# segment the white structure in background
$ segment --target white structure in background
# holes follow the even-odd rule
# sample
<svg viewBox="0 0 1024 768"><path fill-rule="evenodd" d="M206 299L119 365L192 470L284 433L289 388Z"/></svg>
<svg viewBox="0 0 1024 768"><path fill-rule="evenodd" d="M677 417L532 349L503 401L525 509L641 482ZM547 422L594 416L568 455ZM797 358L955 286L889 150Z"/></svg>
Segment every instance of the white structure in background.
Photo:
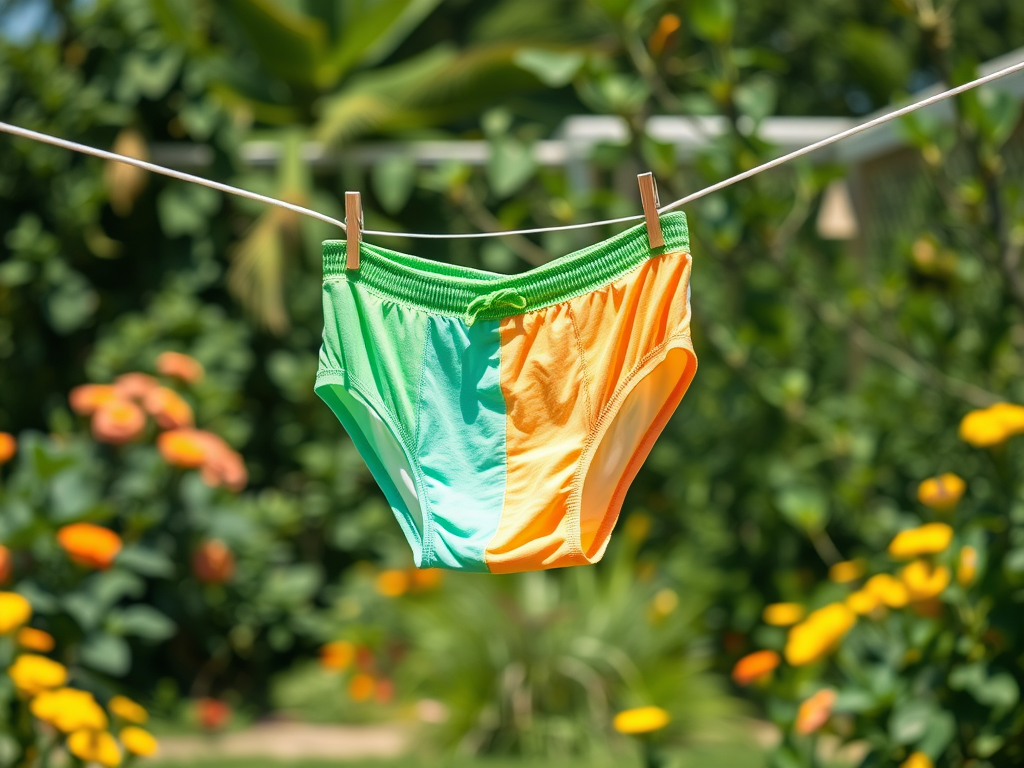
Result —
<svg viewBox="0 0 1024 768"><path fill-rule="evenodd" d="M860 232L858 220L874 212L883 217L896 215L883 204L857 192L871 182L862 169L872 165L892 169L887 159L906 151L899 124L893 121L826 148L810 156L813 162L838 162L851 168L854 194L845 180L833 182L824 195L817 223L822 238L844 240L856 238ZM321 144L309 142L303 148L303 156L313 167L330 168L340 163L366 167L397 155L410 158L419 166L435 166L449 161L482 166L489 160L489 142L472 140L429 140L355 145L336 153ZM567 118L553 139L539 141L533 146L534 158L538 165L567 168L571 187L583 193L592 186L590 160L597 145L622 144L629 139L627 123L619 117L586 115ZM774 146L778 155L787 153L828 137L887 112L890 107L860 119L808 117L768 117L756 128L759 138ZM678 157L685 162L729 129L724 117L654 116L647 121L647 134L656 141L674 146ZM152 147L152 162L182 169L202 169L213 161L213 151L209 146L189 144L157 144ZM253 167L274 167L280 158L280 145L273 141L253 141L242 145L242 160ZM1024 100L1024 71L1006 77L986 88L1002 90ZM1024 60L1024 49L1019 49L978 67L983 76ZM954 103L946 101L925 108L920 114L948 122L953 117ZM913 95L916 100L939 92L944 86L938 85ZM635 192L635 183L630 175L628 188ZM907 157L900 159L908 169Z"/></svg>

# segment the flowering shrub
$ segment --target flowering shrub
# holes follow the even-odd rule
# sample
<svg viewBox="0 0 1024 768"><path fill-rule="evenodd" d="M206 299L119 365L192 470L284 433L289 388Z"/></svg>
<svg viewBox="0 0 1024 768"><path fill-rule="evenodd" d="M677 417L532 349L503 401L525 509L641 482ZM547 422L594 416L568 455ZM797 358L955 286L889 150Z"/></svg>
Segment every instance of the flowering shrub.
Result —
<svg viewBox="0 0 1024 768"><path fill-rule="evenodd" d="M806 602L816 608L800 619L801 605L775 604L767 606L762 619L774 629L757 633L767 647L737 660L732 674L737 685L751 687L763 698L785 735L777 756L778 766L811 765L817 735L829 732L843 740L857 742L872 755L870 765L927 768L934 766L1014 766L1024 761L1024 721L1020 716L1020 691L1024 678L1019 658L1024 632L1020 619L1020 588L1024 578L1024 523L1017 508L1020 486L1002 472L1010 438L1024 432L1024 407L1002 404L967 414L960 426L960 437L971 445L991 452L993 475L980 481L1001 483L1003 500L1012 500L1009 512L994 505L971 503L970 482L950 472L921 481L917 493L922 506L917 523L895 534L884 553L831 566L830 581L814 590Z"/></svg>

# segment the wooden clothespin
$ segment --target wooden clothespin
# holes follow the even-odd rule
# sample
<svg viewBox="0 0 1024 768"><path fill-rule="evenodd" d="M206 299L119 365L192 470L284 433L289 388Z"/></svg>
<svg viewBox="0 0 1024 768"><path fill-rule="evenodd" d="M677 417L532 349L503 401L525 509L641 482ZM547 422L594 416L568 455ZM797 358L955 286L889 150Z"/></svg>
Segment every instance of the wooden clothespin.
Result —
<svg viewBox="0 0 1024 768"><path fill-rule="evenodd" d="M665 244L662 232L658 210L660 204L656 182L651 171L643 174L638 174L638 180L642 205L646 223L649 245L651 249L663 248Z"/></svg>
<svg viewBox="0 0 1024 768"><path fill-rule="evenodd" d="M360 191L346 191L345 195L346 229L346 269L353 270L358 270L360 265L360 254L361 232L363 225L363 215Z"/></svg>

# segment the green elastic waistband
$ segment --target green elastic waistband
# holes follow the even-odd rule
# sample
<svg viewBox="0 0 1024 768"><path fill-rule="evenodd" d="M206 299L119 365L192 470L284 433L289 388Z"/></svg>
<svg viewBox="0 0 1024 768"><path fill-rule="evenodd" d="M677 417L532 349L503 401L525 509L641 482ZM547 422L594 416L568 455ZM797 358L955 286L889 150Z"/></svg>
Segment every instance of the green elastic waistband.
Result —
<svg viewBox="0 0 1024 768"><path fill-rule="evenodd" d="M325 279L342 276L402 303L414 305L436 313L465 316L469 319L499 319L543 308L599 288L629 272L652 256L673 252L690 252L685 213L673 212L660 217L665 246L653 251L649 248L645 226L641 224L600 243L561 257L541 266L517 275L504 275L429 260L362 243L359 270L346 271L346 243L342 239L323 242L323 271Z"/></svg>

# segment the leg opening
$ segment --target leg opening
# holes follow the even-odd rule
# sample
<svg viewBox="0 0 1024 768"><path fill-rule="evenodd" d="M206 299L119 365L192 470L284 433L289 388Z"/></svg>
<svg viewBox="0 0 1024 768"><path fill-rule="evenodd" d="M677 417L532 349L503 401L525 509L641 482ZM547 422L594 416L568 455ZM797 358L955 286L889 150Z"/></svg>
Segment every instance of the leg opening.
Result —
<svg viewBox="0 0 1024 768"><path fill-rule="evenodd" d="M599 435L586 472L580 504L580 529L582 550L588 561L596 562L603 556L620 511L626 492L688 387L696 368L696 358L687 347L671 348L647 373L640 374L628 389L617 405L613 405L606 418L603 432Z"/></svg>
<svg viewBox="0 0 1024 768"><path fill-rule="evenodd" d="M316 386L316 392L331 408L352 440L376 482L382 490L412 550L416 566L421 567L423 556L424 523L422 510L410 454L406 449L400 436L392 427L381 408L355 390L333 383L325 383Z"/></svg>

